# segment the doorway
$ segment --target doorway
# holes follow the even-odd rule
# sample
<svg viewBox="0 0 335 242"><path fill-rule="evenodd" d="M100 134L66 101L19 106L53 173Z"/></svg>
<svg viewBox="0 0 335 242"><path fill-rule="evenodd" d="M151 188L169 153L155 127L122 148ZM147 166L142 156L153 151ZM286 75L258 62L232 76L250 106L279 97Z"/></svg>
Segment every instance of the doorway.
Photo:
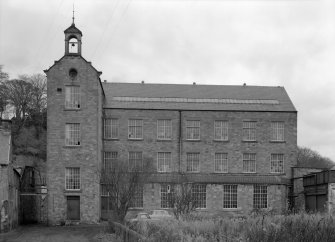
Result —
<svg viewBox="0 0 335 242"><path fill-rule="evenodd" d="M80 197L78 196L67 196L67 219L70 220L80 220Z"/></svg>

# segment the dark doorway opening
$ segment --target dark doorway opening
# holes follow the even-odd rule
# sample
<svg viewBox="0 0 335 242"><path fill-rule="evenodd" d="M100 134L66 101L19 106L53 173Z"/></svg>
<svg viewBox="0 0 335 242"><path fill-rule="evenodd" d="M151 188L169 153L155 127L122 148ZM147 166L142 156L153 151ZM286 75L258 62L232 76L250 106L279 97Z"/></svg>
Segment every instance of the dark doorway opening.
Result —
<svg viewBox="0 0 335 242"><path fill-rule="evenodd" d="M67 196L67 219L70 220L80 220L80 197L78 196Z"/></svg>

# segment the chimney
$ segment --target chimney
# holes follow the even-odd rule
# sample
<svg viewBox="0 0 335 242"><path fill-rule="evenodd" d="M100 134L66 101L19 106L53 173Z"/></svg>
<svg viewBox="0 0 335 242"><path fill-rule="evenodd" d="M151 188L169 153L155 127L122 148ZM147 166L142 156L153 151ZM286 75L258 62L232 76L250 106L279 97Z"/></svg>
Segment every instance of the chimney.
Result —
<svg viewBox="0 0 335 242"><path fill-rule="evenodd" d="M196 85L196 82L193 82L193 85Z"/></svg>
<svg viewBox="0 0 335 242"><path fill-rule="evenodd" d="M141 82L141 84L144 84L145 83L143 79Z"/></svg>

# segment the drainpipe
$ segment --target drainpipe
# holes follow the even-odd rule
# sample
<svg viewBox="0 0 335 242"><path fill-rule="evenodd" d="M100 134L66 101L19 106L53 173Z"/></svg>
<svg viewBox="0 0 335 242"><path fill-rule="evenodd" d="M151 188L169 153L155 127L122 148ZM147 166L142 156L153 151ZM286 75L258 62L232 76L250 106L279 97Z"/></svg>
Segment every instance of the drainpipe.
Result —
<svg viewBox="0 0 335 242"><path fill-rule="evenodd" d="M179 135L178 140L178 172L180 175L181 171L181 165L182 149L182 112L181 110L177 111L179 112L179 128L178 137Z"/></svg>

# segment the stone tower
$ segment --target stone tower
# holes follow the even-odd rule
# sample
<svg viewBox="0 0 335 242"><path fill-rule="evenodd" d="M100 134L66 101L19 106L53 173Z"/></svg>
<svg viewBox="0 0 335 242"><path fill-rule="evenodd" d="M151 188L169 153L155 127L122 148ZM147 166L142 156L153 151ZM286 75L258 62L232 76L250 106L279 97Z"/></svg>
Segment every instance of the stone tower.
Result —
<svg viewBox="0 0 335 242"><path fill-rule="evenodd" d="M73 20L72 25L64 31L65 35L65 55L57 61L45 72L47 76L48 101L47 114L47 170L48 202L48 219L50 224L56 224L66 220L94 223L100 219L100 188L98 176L101 161L102 147L102 104L104 95L100 79L101 72L97 71L91 64L82 57L82 33L75 25Z"/></svg>

